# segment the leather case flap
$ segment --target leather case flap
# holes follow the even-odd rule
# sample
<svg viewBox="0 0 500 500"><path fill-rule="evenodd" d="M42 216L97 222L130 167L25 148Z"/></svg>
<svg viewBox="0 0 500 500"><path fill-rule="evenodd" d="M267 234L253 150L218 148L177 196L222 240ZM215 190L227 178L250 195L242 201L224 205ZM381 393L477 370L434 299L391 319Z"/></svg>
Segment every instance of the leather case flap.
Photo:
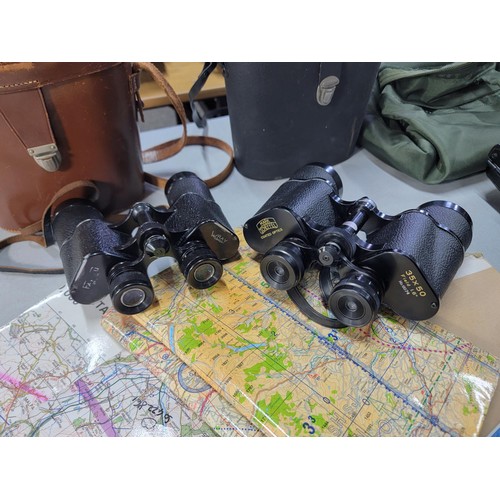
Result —
<svg viewBox="0 0 500 500"><path fill-rule="evenodd" d="M0 95L0 120L3 119L25 149L27 155L29 149L49 144L55 144L54 136L51 128L49 119L42 94L40 89L33 89L25 92L8 95Z"/></svg>
<svg viewBox="0 0 500 500"><path fill-rule="evenodd" d="M25 63L18 62L14 63L0 63L0 94L15 92L38 88L48 85L62 82L105 70L112 67L124 63L116 62L98 62L86 63L82 62L74 63L37 63L27 62Z"/></svg>

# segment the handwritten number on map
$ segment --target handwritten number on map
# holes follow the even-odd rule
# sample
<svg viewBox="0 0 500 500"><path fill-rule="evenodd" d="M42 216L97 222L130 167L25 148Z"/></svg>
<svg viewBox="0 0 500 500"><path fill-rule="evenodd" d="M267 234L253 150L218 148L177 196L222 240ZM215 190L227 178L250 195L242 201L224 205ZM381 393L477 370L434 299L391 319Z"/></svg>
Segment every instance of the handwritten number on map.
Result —
<svg viewBox="0 0 500 500"><path fill-rule="evenodd" d="M141 399L135 396L132 401L134 402L133 406L138 408L140 410L146 407L151 414L155 416L161 416L164 414L164 410L157 406L152 405ZM167 412L164 419L164 423L168 423L172 417Z"/></svg>

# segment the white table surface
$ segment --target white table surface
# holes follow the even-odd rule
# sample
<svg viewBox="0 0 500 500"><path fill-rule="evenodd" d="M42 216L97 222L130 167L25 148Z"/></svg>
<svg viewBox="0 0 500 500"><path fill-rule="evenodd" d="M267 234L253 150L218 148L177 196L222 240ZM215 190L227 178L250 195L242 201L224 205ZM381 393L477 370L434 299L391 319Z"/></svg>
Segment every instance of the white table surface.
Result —
<svg viewBox="0 0 500 500"><path fill-rule="evenodd" d="M393 215L431 200L443 199L457 203L467 210L474 222L474 235L468 251L481 253L496 269L500 270L500 193L484 173L441 185L429 186L414 180L388 166L364 150L357 150L353 156L336 167L344 186L342 196L345 200L352 200L367 196L373 199L381 211ZM211 191L233 227L240 226L255 213L284 180L272 181L257 181L244 177L235 169L227 180ZM25 310L38 302L65 282L64 275L39 275L0 273L0 325L7 323ZM187 147L177 156L153 165L146 165L145 170L167 177L180 170L190 170L205 178L212 176L225 164L226 154L211 148ZM57 247L44 249L32 243L20 243L0 252L0 265L60 266ZM142 147L146 148L180 135L180 125L141 133ZM208 134L232 143L228 116L209 120ZM166 203L162 191L148 187L145 200L155 205ZM193 124L188 124L189 133L198 135L202 132ZM0 229L0 239L9 234Z"/></svg>

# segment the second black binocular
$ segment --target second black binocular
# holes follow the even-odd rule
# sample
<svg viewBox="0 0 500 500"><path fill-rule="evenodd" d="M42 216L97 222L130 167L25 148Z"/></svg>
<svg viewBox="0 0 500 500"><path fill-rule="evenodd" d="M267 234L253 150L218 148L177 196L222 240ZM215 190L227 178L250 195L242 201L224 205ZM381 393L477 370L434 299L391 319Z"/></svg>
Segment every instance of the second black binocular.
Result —
<svg viewBox="0 0 500 500"><path fill-rule="evenodd" d="M221 278L223 271L222 262L238 254L239 240L224 215L219 205L215 202L207 185L192 172L181 172L170 178L165 187L165 193L170 208L154 207L146 203L136 203L122 222L113 225L105 221L102 213L86 201L79 199L66 201L58 208L52 222L53 235L58 245L71 296L76 301L83 304L89 304L109 294L116 310L124 314L136 314L150 306L154 298L154 292L146 270L152 261L160 257L170 256L176 259L189 285L199 289L209 288Z"/></svg>
<svg viewBox="0 0 500 500"><path fill-rule="evenodd" d="M439 310L440 300L463 261L464 255L472 239L472 219L462 207L447 201L432 201L393 216L382 213L371 199L367 198L351 201L341 200L342 182L334 167L322 164L310 164L298 170L290 180L282 184L258 212L244 224L244 236L251 248L263 255L260 266L263 277L271 287L287 291L292 299L309 318L327 327L363 326L373 321L382 304L407 319L422 320L432 317ZM328 317L312 308L297 288L306 270L314 264L320 267L319 280L324 304L335 318Z"/></svg>

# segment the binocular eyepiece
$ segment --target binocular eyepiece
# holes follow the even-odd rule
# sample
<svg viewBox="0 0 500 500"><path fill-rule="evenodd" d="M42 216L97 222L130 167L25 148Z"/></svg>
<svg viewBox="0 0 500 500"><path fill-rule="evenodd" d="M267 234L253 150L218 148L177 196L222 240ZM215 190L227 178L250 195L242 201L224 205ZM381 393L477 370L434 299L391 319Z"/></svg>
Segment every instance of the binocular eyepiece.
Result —
<svg viewBox="0 0 500 500"><path fill-rule="evenodd" d="M222 262L237 256L239 240L204 182L192 172L180 172L170 178L165 187L165 194L170 208L154 207L146 203L137 203L131 208L122 222L113 225L105 221L102 213L88 202L81 199L68 200L59 206L52 220L52 232L60 250L60 254L72 299L83 304L89 304L109 294L116 310L124 314L135 314L144 310L151 305L154 299L154 292L147 271L150 263L160 257L173 257L177 262L189 285L198 289L205 289L217 283L223 274Z"/></svg>
<svg viewBox="0 0 500 500"><path fill-rule="evenodd" d="M330 165L312 164L299 169L292 178L280 186L264 205L244 226L244 236L251 248L263 255L260 266L262 275L272 288L287 291L292 299L310 319L329 327L364 326L374 320L381 306L385 305L401 316L415 320L428 319L438 312L440 300L463 261L464 255L472 239L472 219L462 207L447 201L432 201L393 216L380 212L374 202L368 198L345 202L341 197L342 181ZM327 317L312 308L298 290L306 270L314 266L319 268L319 283L324 303L335 319Z"/></svg>

